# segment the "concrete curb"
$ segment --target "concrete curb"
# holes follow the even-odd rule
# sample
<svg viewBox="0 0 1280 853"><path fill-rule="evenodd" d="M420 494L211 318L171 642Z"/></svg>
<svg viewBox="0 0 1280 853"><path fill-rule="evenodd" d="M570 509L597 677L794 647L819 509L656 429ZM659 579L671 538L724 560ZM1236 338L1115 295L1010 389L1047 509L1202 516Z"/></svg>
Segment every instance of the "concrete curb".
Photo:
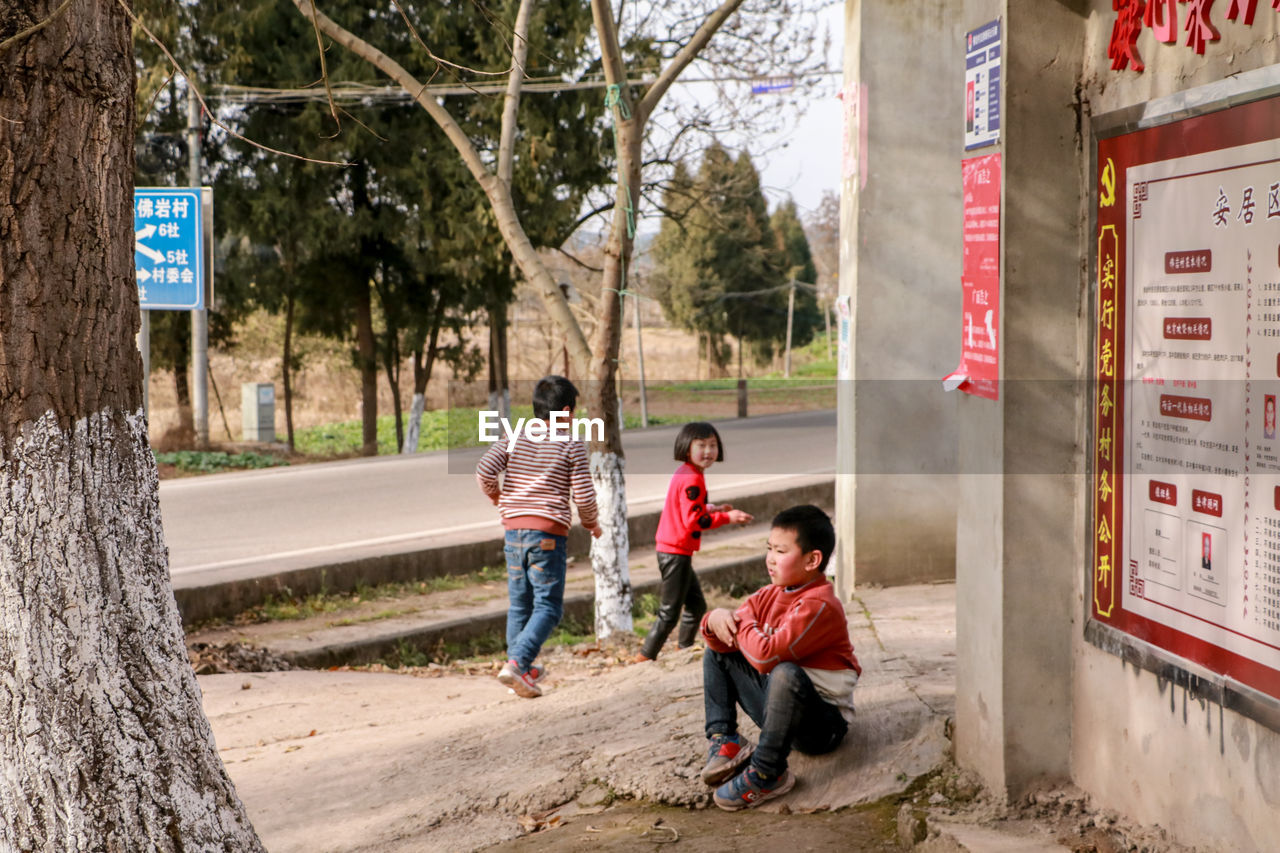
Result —
<svg viewBox="0 0 1280 853"><path fill-rule="evenodd" d="M344 592L385 583L412 582L475 571L484 567L504 564L502 537L490 537L482 540L427 549L391 550L382 554L200 586L173 589L184 626L232 617L273 597L304 597L324 592ZM736 507L766 519L789 506L808 503L829 506L834 505L834 479L754 494L737 495L727 490ZM656 533L660 509L631 515L628 523L630 542L651 543ZM585 530L575 527L568 537L568 552L579 559L588 555L590 538Z"/></svg>
<svg viewBox="0 0 1280 853"><path fill-rule="evenodd" d="M364 664L387 658L404 645L428 652L442 642L462 642L490 633L505 636L507 614L504 610L448 620L383 635L314 647L294 652L285 652L281 655L299 668L322 669L336 666ZM763 571L761 555L732 559L695 570L703 585L725 585L751 580L758 586L762 584ZM594 617L594 593L580 593L566 596L563 615L590 623ZM633 584L633 596L659 592L660 579L652 579Z"/></svg>

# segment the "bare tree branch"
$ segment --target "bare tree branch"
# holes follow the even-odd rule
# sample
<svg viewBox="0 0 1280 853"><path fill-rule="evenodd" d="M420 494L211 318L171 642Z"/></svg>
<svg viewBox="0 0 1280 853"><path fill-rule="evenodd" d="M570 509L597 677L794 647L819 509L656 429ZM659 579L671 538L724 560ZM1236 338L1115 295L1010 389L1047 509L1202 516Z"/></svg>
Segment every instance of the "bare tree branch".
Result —
<svg viewBox="0 0 1280 853"><path fill-rule="evenodd" d="M33 35L49 25L67 9L70 4L71 0L65 0L60 6L44 20L13 35L0 43L0 52L4 51L17 42Z"/></svg>
<svg viewBox="0 0 1280 853"><path fill-rule="evenodd" d="M133 24L143 31L162 51L177 73L181 74L187 83L190 91L197 99L212 123L234 137L263 150L302 161L335 166L349 166L351 163L313 159L289 152L275 149L257 142L244 136L217 119L210 109L191 75L183 69L162 41L135 16L127 3L122 0L116 0Z"/></svg>
<svg viewBox="0 0 1280 853"><path fill-rule="evenodd" d="M742 4L743 0L723 0L719 7L707 16L694 35L665 67L637 105L637 113L646 119L682 71L692 62L729 17Z"/></svg>
<svg viewBox="0 0 1280 853"><path fill-rule="evenodd" d="M321 69L321 79L324 85L327 100L330 109L330 113L334 120L337 127L335 134L341 131L341 124L333 97L332 89L330 84L322 36L318 26L313 26L316 37L319 58ZM312 0L312 12L316 11L314 1Z"/></svg>
<svg viewBox="0 0 1280 853"><path fill-rule="evenodd" d="M598 274L603 272L603 268L590 265L576 256L561 246L557 246L555 250L567 258L582 269Z"/></svg>
<svg viewBox="0 0 1280 853"><path fill-rule="evenodd" d="M521 0L515 23L512 64L508 80L501 123L500 139L497 169L498 178L510 189L512 184L514 152L514 145L521 91L529 45L528 40L529 22L534 0Z"/></svg>

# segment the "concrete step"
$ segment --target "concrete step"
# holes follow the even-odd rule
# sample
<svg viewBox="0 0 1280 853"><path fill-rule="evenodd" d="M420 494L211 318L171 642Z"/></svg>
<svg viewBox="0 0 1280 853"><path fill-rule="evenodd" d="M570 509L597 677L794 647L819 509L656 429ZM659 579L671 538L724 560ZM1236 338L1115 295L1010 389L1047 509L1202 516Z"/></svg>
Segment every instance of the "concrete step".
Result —
<svg viewBox="0 0 1280 853"><path fill-rule="evenodd" d="M295 621L276 621L252 625L209 628L188 632L188 643L220 644L239 642L266 649L304 668L320 668L367 663L394 656L403 645L428 652L445 643L458 643L489 634L501 637L505 634L507 599L505 582L478 583L462 589L406 596L385 602L380 613L377 603L348 612L338 611ZM753 590L768 582L763 555L770 525L765 521L742 527L722 528L707 535L704 549L694 556L694 567L704 587L743 585ZM589 560L579 558L572 561L566 576L565 616L590 624L594 613L594 577ZM659 593L660 582L654 548L632 549L629 561L633 597Z"/></svg>

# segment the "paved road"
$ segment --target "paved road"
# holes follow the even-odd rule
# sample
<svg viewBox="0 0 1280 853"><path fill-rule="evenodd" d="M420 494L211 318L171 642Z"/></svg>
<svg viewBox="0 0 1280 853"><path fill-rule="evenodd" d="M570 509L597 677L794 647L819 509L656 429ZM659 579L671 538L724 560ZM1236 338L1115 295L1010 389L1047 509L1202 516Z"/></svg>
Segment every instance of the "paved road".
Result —
<svg viewBox="0 0 1280 853"><path fill-rule="evenodd" d="M482 449L427 453L406 457L383 457L165 481L160 484L160 501L175 587L200 585L207 577L231 571L242 577L268 573L281 563L323 553L335 556L385 547L400 547L420 539L427 546L470 540L497 532L496 512L474 483L473 470ZM834 410L716 421L725 444L726 460L710 470L707 482L713 494L809 475L835 473L835 414ZM670 454L677 426L625 432L629 508L644 510L661 503L675 463Z"/></svg>

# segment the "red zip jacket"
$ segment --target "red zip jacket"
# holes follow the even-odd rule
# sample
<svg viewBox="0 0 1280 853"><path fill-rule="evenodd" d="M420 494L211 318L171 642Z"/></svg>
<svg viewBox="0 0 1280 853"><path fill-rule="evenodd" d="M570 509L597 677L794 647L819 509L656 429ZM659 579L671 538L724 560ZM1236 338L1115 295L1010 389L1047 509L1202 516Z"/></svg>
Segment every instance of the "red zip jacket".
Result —
<svg viewBox="0 0 1280 853"><path fill-rule="evenodd" d="M847 618L831 584L824 574L801 587L789 589L770 584L751 595L735 612L738 621L737 648L751 665L764 675L780 663L790 661L808 669L830 670L851 669L861 675L861 670L848 635ZM702 635L711 649L724 654L735 650L721 642L709 629L705 615L702 621Z"/></svg>
<svg viewBox="0 0 1280 853"><path fill-rule="evenodd" d="M725 512L708 512L706 508L707 498L704 476L700 469L686 462L677 469L671 480L656 535L657 550L664 553L684 555L691 555L700 549L702 531L716 528L729 522L729 515Z"/></svg>

